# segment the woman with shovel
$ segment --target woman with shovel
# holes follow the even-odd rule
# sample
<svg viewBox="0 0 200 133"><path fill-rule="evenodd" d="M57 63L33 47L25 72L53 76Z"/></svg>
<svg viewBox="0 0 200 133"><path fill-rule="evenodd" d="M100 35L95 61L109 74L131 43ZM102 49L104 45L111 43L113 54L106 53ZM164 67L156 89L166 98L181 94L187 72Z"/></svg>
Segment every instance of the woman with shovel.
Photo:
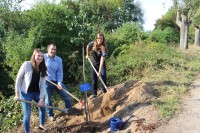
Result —
<svg viewBox="0 0 200 133"><path fill-rule="evenodd" d="M17 75L15 86L15 95L14 100L22 100L30 101L34 100L37 104L39 109L39 113L40 123L39 128L43 130L46 130L45 126L44 128L45 118L45 109L46 108L42 107L44 103L44 94L46 86L46 71L47 69L44 60L44 56L42 52L39 48L34 49L34 50L30 61L25 61L21 66ZM25 132L25 133L29 133L30 131L30 123L31 109L31 105L30 103L22 102L22 106L24 114L23 115L23 121Z"/></svg>
<svg viewBox="0 0 200 133"><path fill-rule="evenodd" d="M104 35L102 33L98 33L100 34L97 34L96 40L91 42L87 45L86 52L86 59L88 59L91 51L92 59L92 65L93 63L94 68L92 67L92 72L91 70L92 76L92 78L93 98L97 97L97 85L98 77L96 76L101 76L102 79L105 84L106 84L106 66L105 62L106 52L106 43ZM102 87L101 88L103 93L105 93L108 91L102 83ZM96 71L96 73L94 69L95 67Z"/></svg>

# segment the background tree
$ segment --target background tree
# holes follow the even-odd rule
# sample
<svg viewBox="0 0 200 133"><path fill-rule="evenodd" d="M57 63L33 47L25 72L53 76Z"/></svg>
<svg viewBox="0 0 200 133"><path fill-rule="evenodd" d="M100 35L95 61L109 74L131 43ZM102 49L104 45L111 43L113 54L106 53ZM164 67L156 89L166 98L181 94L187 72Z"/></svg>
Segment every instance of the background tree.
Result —
<svg viewBox="0 0 200 133"><path fill-rule="evenodd" d="M179 36L180 28L177 26L176 21L176 10L172 7L171 7L166 14L162 16L163 17L157 20L156 19L155 29L151 32L149 33L149 37L148 39L152 40L150 41L154 41L162 43L168 45L175 45L179 42L180 34Z"/></svg>
<svg viewBox="0 0 200 133"><path fill-rule="evenodd" d="M199 7L192 21L193 24L195 28L195 34L194 45L196 46L200 46L200 9Z"/></svg>
<svg viewBox="0 0 200 133"><path fill-rule="evenodd" d="M23 25L24 24L20 23L21 19L20 14L20 8L19 3L23 0L1 0L0 5L0 63L0 92L5 96L9 96L13 94L13 91L9 91L7 90L12 90L14 81L10 74L9 74L11 69L6 63L6 57L7 57L5 49L5 41L8 33L10 29L17 29L18 31L22 31Z"/></svg>
<svg viewBox="0 0 200 133"><path fill-rule="evenodd" d="M92 34L96 35L96 33L100 31L102 32L106 32L110 31L110 32L116 29L120 26L125 22L140 22L142 25L143 21L143 14L141 10L141 8L136 5L135 4L133 0L86 0L81 0L77 2L79 2L81 7L80 8L79 16L83 16L84 13L84 16L85 28L89 30L94 32ZM79 17L82 18L84 17Z"/></svg>
<svg viewBox="0 0 200 133"><path fill-rule="evenodd" d="M174 29L175 31L179 33L180 29L179 31L179 28L176 23L176 11L174 7L171 7L166 14L161 17L160 19L156 20L155 27L155 29L160 28L161 28L161 30L165 29L166 27L170 27Z"/></svg>
<svg viewBox="0 0 200 133"><path fill-rule="evenodd" d="M188 47L188 32L189 26L191 23L191 21L193 17L196 12L197 8L199 7L200 1L200 0L174 0L174 6L177 11L176 22L177 24L180 28L180 48L187 49Z"/></svg>

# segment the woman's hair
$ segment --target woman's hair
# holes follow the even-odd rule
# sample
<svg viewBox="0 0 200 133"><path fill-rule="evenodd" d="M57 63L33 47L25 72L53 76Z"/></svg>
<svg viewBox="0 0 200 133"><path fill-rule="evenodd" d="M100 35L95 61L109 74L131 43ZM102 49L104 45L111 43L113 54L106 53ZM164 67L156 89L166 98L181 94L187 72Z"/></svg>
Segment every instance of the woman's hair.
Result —
<svg viewBox="0 0 200 133"><path fill-rule="evenodd" d="M43 53L40 48L35 48L31 57L31 60L30 61L32 65L33 70L36 70L37 68L35 57L35 55L39 53L40 52L42 52ZM46 70L47 72L47 67L46 67L44 59L43 59L41 63L39 65L39 70L42 74L42 77L45 77L47 75Z"/></svg>
<svg viewBox="0 0 200 133"><path fill-rule="evenodd" d="M94 43L93 50L96 51L97 51L98 47L97 39L100 37L103 37L103 40L101 44L100 45L101 50L102 52L106 51L106 41L104 35L102 33L98 33L96 37L96 39Z"/></svg>

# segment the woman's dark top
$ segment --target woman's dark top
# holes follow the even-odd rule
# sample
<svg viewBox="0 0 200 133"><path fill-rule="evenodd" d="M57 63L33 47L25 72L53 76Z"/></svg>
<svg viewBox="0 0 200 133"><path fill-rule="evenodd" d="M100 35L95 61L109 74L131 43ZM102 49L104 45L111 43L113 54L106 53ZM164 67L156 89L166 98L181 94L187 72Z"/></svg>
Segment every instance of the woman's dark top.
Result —
<svg viewBox="0 0 200 133"><path fill-rule="evenodd" d="M39 85L40 75L40 71L34 70L33 69L32 78L30 85L28 89L28 92L39 92Z"/></svg>
<svg viewBox="0 0 200 133"><path fill-rule="evenodd" d="M94 42L90 42L88 45L90 49L92 57L92 62L95 67L99 67L102 54L101 48L98 48L97 51L94 51L93 48Z"/></svg>

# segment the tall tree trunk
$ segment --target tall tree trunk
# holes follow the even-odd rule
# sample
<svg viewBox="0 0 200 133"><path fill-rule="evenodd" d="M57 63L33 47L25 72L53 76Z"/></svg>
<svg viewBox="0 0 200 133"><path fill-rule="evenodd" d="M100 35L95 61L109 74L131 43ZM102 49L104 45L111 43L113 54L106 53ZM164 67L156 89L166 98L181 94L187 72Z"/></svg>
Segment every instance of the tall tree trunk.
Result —
<svg viewBox="0 0 200 133"><path fill-rule="evenodd" d="M187 49L188 47L188 19L186 15L182 15L182 20L180 28L180 48Z"/></svg>
<svg viewBox="0 0 200 133"><path fill-rule="evenodd" d="M180 21L179 11L177 11L177 15L176 20L177 25L180 27L180 48L185 49L189 48L188 47L188 30L189 28L188 29L189 25L188 20L188 16L184 14L182 14L181 19L182 17L182 21Z"/></svg>
<svg viewBox="0 0 200 133"><path fill-rule="evenodd" d="M194 45L196 46L200 46L200 26L195 26L195 40Z"/></svg>

